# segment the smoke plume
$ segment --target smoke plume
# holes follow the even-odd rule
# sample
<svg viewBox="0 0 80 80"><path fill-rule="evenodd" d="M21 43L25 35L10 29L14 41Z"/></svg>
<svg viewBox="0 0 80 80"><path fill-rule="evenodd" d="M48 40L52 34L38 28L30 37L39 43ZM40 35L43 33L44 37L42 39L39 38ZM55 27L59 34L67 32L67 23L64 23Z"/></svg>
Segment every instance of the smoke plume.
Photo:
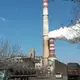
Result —
<svg viewBox="0 0 80 80"><path fill-rule="evenodd" d="M63 40L66 40L73 43L80 43L80 24L79 23L75 23L77 24L70 26L66 26L62 27L59 29L51 31L48 33L48 37L51 38Z"/></svg>

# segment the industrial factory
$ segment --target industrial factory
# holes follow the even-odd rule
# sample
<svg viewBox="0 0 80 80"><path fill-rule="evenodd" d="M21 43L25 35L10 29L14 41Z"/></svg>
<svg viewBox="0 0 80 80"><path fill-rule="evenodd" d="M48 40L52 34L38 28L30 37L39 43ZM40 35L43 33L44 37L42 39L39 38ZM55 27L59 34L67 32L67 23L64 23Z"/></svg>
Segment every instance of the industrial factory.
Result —
<svg viewBox="0 0 80 80"><path fill-rule="evenodd" d="M35 49L33 48L31 49L29 54L27 55L29 56L24 56L10 57L3 59L5 60L0 60L0 79L3 80L80 80L80 65L77 63L73 63L65 64L59 61L56 56L55 51L55 42L54 38L50 38L48 37L49 29L48 13L48 0L43 0L43 16L42 14L43 18L43 36L42 34L43 43L42 48L43 46L43 55L41 56L36 56L35 51ZM74 71L74 75L73 73Z"/></svg>

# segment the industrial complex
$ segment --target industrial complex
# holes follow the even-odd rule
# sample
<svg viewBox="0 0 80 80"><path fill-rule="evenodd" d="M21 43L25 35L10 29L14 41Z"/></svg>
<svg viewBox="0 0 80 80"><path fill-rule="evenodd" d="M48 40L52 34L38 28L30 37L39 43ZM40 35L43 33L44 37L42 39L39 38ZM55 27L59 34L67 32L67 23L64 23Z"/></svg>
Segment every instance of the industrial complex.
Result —
<svg viewBox="0 0 80 80"><path fill-rule="evenodd" d="M43 50L43 55L41 56L36 56L35 51L35 50L33 47L30 51L29 55L27 56L20 56L5 58L4 60L0 60L0 79L3 80L80 80L80 65L77 63L71 63L67 64L60 62L57 58L55 54L55 43L54 45L55 40L53 38L49 38L48 36L49 30L48 12L48 0L43 0L43 16L42 14L43 18L43 36L42 34L43 42L43 46L42 44Z"/></svg>

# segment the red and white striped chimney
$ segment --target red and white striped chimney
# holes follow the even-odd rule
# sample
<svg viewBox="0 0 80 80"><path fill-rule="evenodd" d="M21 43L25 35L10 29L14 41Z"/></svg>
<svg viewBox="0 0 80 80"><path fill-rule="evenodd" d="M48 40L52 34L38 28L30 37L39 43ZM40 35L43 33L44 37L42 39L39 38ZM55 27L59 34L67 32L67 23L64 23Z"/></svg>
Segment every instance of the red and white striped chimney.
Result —
<svg viewBox="0 0 80 80"><path fill-rule="evenodd" d="M55 39L51 38L49 40L49 57L51 57L55 59L56 59L55 52L54 44L54 40Z"/></svg>

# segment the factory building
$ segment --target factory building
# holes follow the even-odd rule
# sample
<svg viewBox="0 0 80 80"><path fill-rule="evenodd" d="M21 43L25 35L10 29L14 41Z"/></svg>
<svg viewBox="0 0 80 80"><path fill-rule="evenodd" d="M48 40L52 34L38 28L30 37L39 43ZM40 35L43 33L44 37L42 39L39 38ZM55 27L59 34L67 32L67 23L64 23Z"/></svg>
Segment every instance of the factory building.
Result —
<svg viewBox="0 0 80 80"><path fill-rule="evenodd" d="M40 69L42 68L43 64L43 60L42 56L35 56L35 60L36 59L40 61L37 63L35 63L35 68Z"/></svg>

